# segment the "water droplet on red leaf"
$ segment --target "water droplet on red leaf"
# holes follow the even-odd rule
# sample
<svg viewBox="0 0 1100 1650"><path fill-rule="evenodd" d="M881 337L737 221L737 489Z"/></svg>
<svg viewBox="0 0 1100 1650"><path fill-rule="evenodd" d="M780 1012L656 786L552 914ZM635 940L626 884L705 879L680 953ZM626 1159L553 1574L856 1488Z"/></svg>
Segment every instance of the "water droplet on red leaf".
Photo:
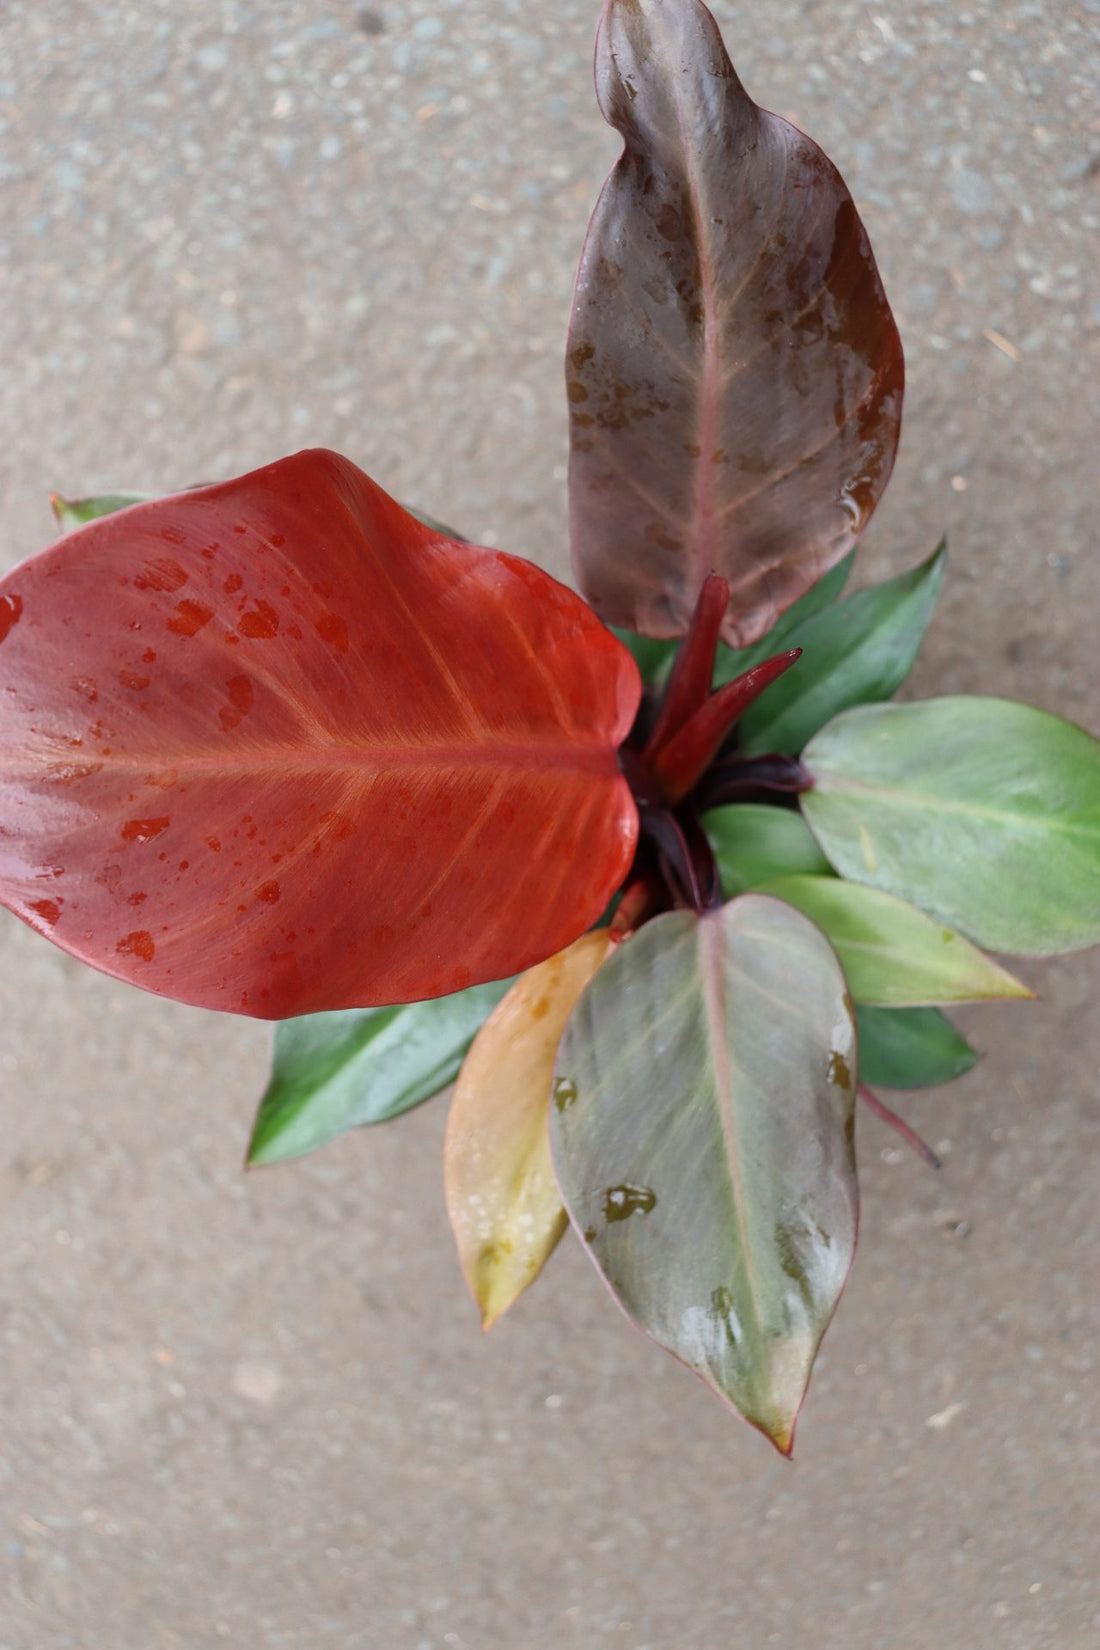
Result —
<svg viewBox="0 0 1100 1650"><path fill-rule="evenodd" d="M203 603L190 599L185 599L176 604L175 614L166 621L168 629L184 637L192 637L208 623L213 616L213 609Z"/></svg>
<svg viewBox="0 0 1100 1650"><path fill-rule="evenodd" d="M157 837L170 823L169 815L154 818L130 820L123 825L120 833L124 841L131 842L146 843Z"/></svg>
<svg viewBox="0 0 1100 1650"><path fill-rule="evenodd" d="M318 636L330 646L336 653L341 655L347 652L349 644L346 621L333 614L327 613L316 621L315 628Z"/></svg>
<svg viewBox="0 0 1100 1650"><path fill-rule="evenodd" d="M117 942L116 951L121 954L130 954L145 962L153 961L155 953L155 944L149 930L132 931Z"/></svg>
<svg viewBox="0 0 1100 1650"><path fill-rule="evenodd" d="M0 643L5 639L21 616L23 609L22 598L16 594L8 594L0 598Z"/></svg>
<svg viewBox="0 0 1100 1650"><path fill-rule="evenodd" d="M275 610L266 602L258 600L255 610L242 615L238 627L242 636L252 639L273 639L279 630L279 619Z"/></svg>
<svg viewBox="0 0 1100 1650"><path fill-rule="evenodd" d="M230 731L251 711L254 701L254 692L251 679L247 675L241 674L227 679L226 688L230 704L222 707L219 713L219 720L223 730Z"/></svg>

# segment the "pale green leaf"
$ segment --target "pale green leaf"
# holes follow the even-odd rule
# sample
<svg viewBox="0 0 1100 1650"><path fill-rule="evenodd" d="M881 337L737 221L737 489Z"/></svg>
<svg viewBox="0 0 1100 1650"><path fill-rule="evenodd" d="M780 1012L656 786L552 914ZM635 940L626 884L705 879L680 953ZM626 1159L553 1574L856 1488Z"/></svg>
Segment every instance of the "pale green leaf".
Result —
<svg viewBox="0 0 1100 1650"><path fill-rule="evenodd" d="M705 916L678 911L657 917L617 949L582 995L559 1047L550 1130L555 1166L567 1207L594 1261L628 1314L659 1343L680 1358L787 1453L815 1353L844 1283L855 1250L857 1194L853 1149L855 1030L844 975L821 933L789 905L750 893Z"/></svg>
<svg viewBox="0 0 1100 1650"><path fill-rule="evenodd" d="M144 493L125 492L91 496L69 500L56 493L50 495L50 503L59 527L63 533L71 530L97 518L111 514L137 503L144 502L156 495Z"/></svg>
<svg viewBox="0 0 1100 1650"><path fill-rule="evenodd" d="M894 1007L1012 997L1030 997L1032 992L963 937L908 902L878 890L832 877L788 876L769 881L761 891L791 903L819 927L836 950L854 998L860 1002Z"/></svg>
<svg viewBox="0 0 1100 1650"><path fill-rule="evenodd" d="M762 804L737 804L714 809L703 816L703 823L717 860L724 893L728 899L779 876L790 874L832 875L832 869L799 811Z"/></svg>
<svg viewBox="0 0 1100 1650"><path fill-rule="evenodd" d="M922 907L990 949L1012 954L1046 954L1079 949L1100 941L1100 743L1081 728L1032 707L1000 699L951 697L912 704L858 707L835 719L815 737L802 756L815 784L801 799L802 811L831 863L844 877L892 892Z"/></svg>

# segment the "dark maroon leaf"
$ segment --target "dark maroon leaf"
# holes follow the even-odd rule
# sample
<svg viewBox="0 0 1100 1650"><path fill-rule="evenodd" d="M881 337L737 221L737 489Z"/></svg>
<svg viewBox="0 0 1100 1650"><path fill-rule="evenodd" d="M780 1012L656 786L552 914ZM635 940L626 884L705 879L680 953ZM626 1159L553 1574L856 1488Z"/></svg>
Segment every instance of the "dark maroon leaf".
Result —
<svg viewBox="0 0 1100 1650"><path fill-rule="evenodd" d="M713 17L697 0L607 0L597 44L596 73L600 109L625 140L625 150L602 192L581 259L566 364L572 440L570 483L574 561L580 586L605 620L657 638L684 633L706 575L718 571L732 587L723 636L733 646L749 645L852 547L887 483L898 439L903 381L901 346L862 223L837 169L808 137L751 102L733 71Z"/></svg>

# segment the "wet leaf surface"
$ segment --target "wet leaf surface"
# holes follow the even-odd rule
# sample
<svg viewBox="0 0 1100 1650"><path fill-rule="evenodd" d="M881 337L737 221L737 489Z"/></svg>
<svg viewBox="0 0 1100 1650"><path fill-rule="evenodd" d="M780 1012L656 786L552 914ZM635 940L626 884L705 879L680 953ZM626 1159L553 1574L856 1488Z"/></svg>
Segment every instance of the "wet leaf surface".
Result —
<svg viewBox="0 0 1100 1650"><path fill-rule="evenodd" d="M711 14L695 0L608 0L599 31L595 74L601 111L626 145L596 207L581 260L567 352L571 442L570 491L574 562L580 587L607 621L656 638L684 633L706 574L720 572L732 585L724 637L733 647L752 644L817 580L850 551L886 486L898 438L903 382L902 352L863 225L835 167L812 141L750 100L735 74Z"/></svg>
<svg viewBox="0 0 1100 1650"><path fill-rule="evenodd" d="M638 821L615 754L632 721L640 689L633 661L576 595L527 562L486 549L458 545L419 524L345 459L310 451L225 484L143 504L90 523L14 571L0 585L0 898L40 932L105 972L187 1002L268 1017L424 999L516 972L567 944L596 920L630 864Z"/></svg>
<svg viewBox="0 0 1100 1650"><path fill-rule="evenodd" d="M559 1048L555 1082L568 1101L551 1108L551 1137L555 1166L569 1212L600 1272L629 1316L787 1452L816 1350L839 1296L854 1253L858 1209L852 1129L856 1071L855 1029L844 979L833 952L815 927L788 905L750 893L703 917L678 911L655 918L616 951L580 998Z"/></svg>
<svg viewBox="0 0 1100 1650"><path fill-rule="evenodd" d="M561 1035L580 993L606 959L611 949L606 928L585 934L569 948L528 971L515 982L476 1037L460 1073L449 1112L444 1164L447 1207L465 1277L481 1312L483 1328L489 1328L538 1275L568 1224L550 1159L548 1124L554 1063ZM557 1104L568 1105L568 1093L559 1089Z"/></svg>

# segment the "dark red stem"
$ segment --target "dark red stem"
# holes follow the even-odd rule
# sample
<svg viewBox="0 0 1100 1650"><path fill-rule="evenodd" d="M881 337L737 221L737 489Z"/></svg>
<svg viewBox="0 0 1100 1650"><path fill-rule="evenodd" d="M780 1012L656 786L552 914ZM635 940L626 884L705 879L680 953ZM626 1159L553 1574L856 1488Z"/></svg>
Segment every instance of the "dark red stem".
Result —
<svg viewBox="0 0 1100 1650"><path fill-rule="evenodd" d="M610 926L610 934L613 939L621 939L634 931L660 906L662 890L658 879L649 873L637 877L625 887Z"/></svg>
<svg viewBox="0 0 1100 1650"><path fill-rule="evenodd" d="M642 806L639 810L640 832L656 849L664 882L678 902L701 912L707 908L705 892L683 830L678 820L669 812L663 809L652 809Z"/></svg>
<svg viewBox="0 0 1100 1650"><path fill-rule="evenodd" d="M858 1084L858 1095L871 1109L874 1113L898 1132L903 1139L929 1167L939 1171L942 1167L942 1160L922 1138L897 1114L888 1107L864 1084Z"/></svg>
<svg viewBox="0 0 1100 1650"><path fill-rule="evenodd" d="M696 791L695 799L699 812L728 803L759 800L770 792L800 794L813 788L813 777L797 759L780 753L773 753L749 758L732 756L713 767Z"/></svg>

